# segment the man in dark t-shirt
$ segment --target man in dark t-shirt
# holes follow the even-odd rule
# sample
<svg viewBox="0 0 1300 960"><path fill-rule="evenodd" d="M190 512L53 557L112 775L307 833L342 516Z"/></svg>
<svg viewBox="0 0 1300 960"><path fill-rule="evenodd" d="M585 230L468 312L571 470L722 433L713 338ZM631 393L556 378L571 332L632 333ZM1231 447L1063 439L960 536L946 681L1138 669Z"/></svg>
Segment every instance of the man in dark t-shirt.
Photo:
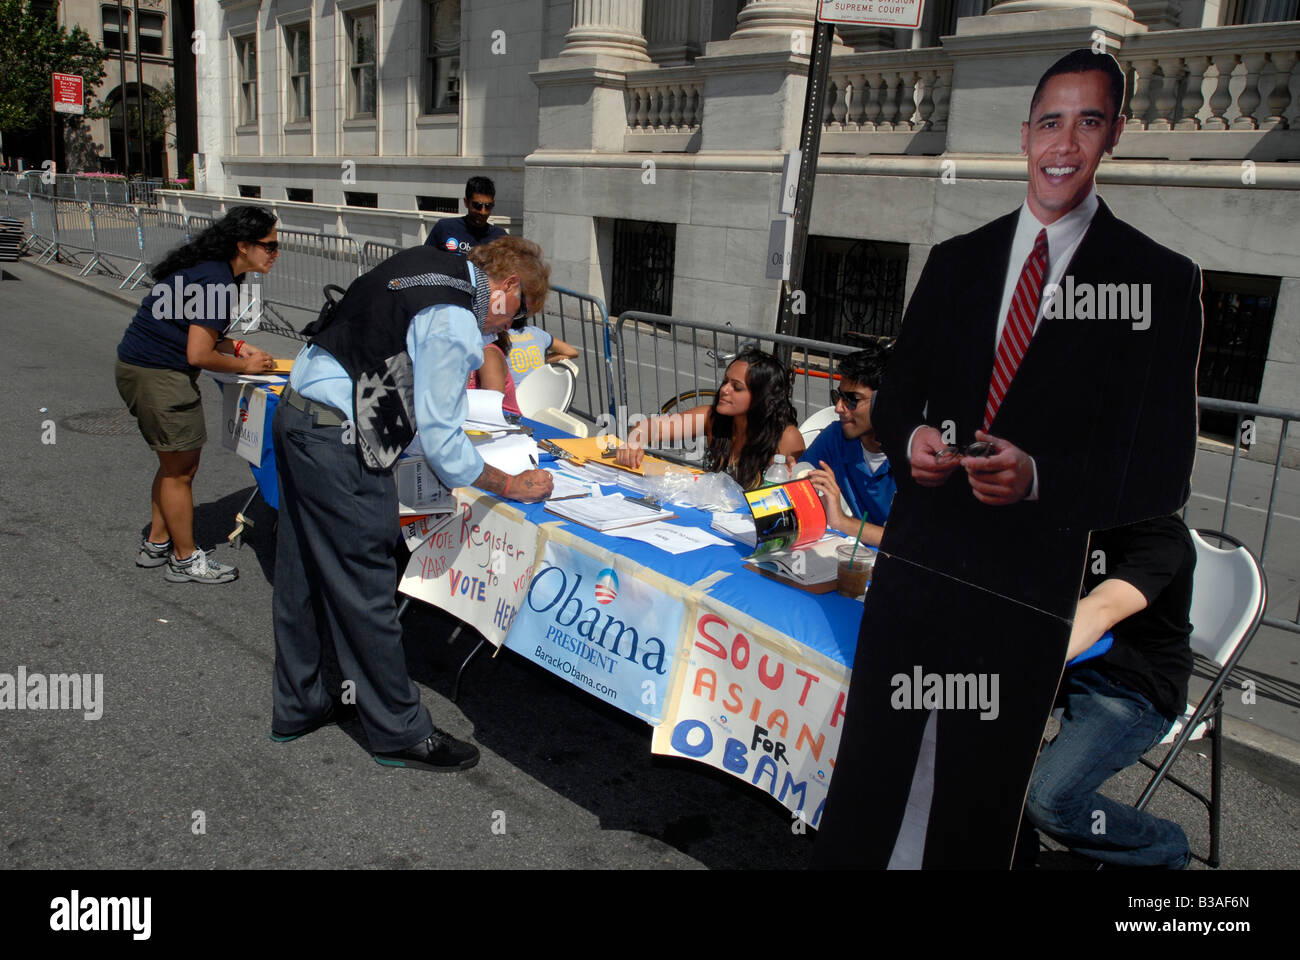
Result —
<svg viewBox="0 0 1300 960"><path fill-rule="evenodd" d="M426 245L432 246L465 256L474 247L507 235L503 228L487 223L495 204L495 185L490 178L476 176L467 180L465 197L466 215L458 218L446 218L438 221L425 241Z"/></svg>
<svg viewBox="0 0 1300 960"><path fill-rule="evenodd" d="M1094 533L1090 539L1087 571L1067 654L1070 659L1089 647L1109 628L1115 640L1107 654L1066 670L1057 701L1065 707L1058 736L1042 750L1030 783L1025 815L1031 824L1082 855L1117 866L1185 867L1191 855L1182 827L1101 795L1097 791L1108 778L1129 766L1162 740L1185 709L1192 662L1189 613L1196 556L1189 531L1176 514Z"/></svg>

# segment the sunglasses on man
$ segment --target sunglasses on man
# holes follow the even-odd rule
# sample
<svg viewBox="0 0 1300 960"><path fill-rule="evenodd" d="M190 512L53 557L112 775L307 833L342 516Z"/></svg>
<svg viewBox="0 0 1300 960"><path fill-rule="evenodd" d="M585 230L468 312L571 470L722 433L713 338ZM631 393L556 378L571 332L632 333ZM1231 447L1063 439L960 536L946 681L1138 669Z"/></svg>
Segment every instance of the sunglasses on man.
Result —
<svg viewBox="0 0 1300 960"><path fill-rule="evenodd" d="M470 208L476 211L492 212L496 203L492 202L467 201Z"/></svg>
<svg viewBox="0 0 1300 960"><path fill-rule="evenodd" d="M866 399L858 394L854 393L847 393L839 389L832 390L832 397L834 401L838 402L842 401L847 409L851 412L855 411L859 403Z"/></svg>

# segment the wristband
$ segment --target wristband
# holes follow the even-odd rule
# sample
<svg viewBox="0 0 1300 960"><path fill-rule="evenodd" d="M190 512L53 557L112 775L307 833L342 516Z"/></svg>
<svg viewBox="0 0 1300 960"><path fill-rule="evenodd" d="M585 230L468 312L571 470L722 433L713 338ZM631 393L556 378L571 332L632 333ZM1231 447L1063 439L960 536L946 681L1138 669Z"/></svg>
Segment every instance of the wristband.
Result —
<svg viewBox="0 0 1300 960"><path fill-rule="evenodd" d="M245 341L241 340L237 340L234 344L234 357L238 358L240 349L245 345Z"/></svg>
<svg viewBox="0 0 1300 960"><path fill-rule="evenodd" d="M507 475L505 486L503 493L504 496L509 497L510 482L514 477L511 475Z"/></svg>

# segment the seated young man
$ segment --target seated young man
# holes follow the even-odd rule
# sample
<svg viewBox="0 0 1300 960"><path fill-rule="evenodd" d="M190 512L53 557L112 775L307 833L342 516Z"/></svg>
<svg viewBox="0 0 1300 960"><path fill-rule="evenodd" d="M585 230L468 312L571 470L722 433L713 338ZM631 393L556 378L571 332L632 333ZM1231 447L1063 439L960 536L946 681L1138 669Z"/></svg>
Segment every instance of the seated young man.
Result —
<svg viewBox="0 0 1300 960"><path fill-rule="evenodd" d="M1097 791L1112 775L1128 767L1163 739L1185 708L1192 663L1189 615L1196 555L1184 521L1174 514L1092 534L1087 568L1066 659L1087 650L1109 628L1115 643L1105 655L1065 670L1057 700L1065 708L1059 733L1041 752L1030 783L1025 814L1028 822L1079 854L1116 866L1184 868L1190 859L1189 843L1181 826L1100 795ZM1037 846L1035 838L1022 828L1022 840L1031 855Z"/></svg>
<svg viewBox="0 0 1300 960"><path fill-rule="evenodd" d="M821 496L829 527L853 536L862 528L862 542L878 547L897 486L888 459L873 431L870 412L872 398L882 379L888 355L887 349L873 342L864 349L843 358L838 365L841 380L834 407L840 420L826 427L799 459L817 468L809 476ZM849 508L848 514L843 511L842 496Z"/></svg>

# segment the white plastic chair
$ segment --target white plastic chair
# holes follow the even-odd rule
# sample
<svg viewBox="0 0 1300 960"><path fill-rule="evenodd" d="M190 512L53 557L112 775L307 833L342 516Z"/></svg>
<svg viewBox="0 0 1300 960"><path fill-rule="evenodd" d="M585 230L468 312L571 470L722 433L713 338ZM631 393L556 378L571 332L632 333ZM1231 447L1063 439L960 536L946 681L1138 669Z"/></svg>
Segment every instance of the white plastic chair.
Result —
<svg viewBox="0 0 1300 960"><path fill-rule="evenodd" d="M1200 801L1207 809L1210 821L1210 852L1206 864L1218 868L1221 833L1222 726L1223 686L1259 627L1268 598L1265 574L1252 552L1237 539L1221 531L1194 530L1190 533L1197 554L1190 618L1192 629L1190 644L1194 653L1214 663L1220 669L1197 705L1190 704L1161 743L1173 744L1159 766L1143 757L1140 762L1156 772L1134 807L1144 810L1160 784L1167 779ZM1208 728L1211 751L1211 794L1208 798L1169 772L1187 742L1205 737ZM1234 545L1229 549L1212 546L1204 538L1218 539Z"/></svg>
<svg viewBox="0 0 1300 960"><path fill-rule="evenodd" d="M520 381L516 388L518 406L523 416L534 419L537 412L548 407L563 412L567 411L574 395L579 368L571 361L564 359L553 363L544 364L531 372Z"/></svg>
<svg viewBox="0 0 1300 960"><path fill-rule="evenodd" d="M829 406L818 411L809 417L799 426L799 430L802 435L806 448L811 446L823 429L839 419L834 406Z"/></svg>
<svg viewBox="0 0 1300 960"><path fill-rule="evenodd" d="M576 437L585 438L589 435L588 426L582 421L573 416L554 408L547 407L535 411L530 415L530 419L563 430Z"/></svg>

